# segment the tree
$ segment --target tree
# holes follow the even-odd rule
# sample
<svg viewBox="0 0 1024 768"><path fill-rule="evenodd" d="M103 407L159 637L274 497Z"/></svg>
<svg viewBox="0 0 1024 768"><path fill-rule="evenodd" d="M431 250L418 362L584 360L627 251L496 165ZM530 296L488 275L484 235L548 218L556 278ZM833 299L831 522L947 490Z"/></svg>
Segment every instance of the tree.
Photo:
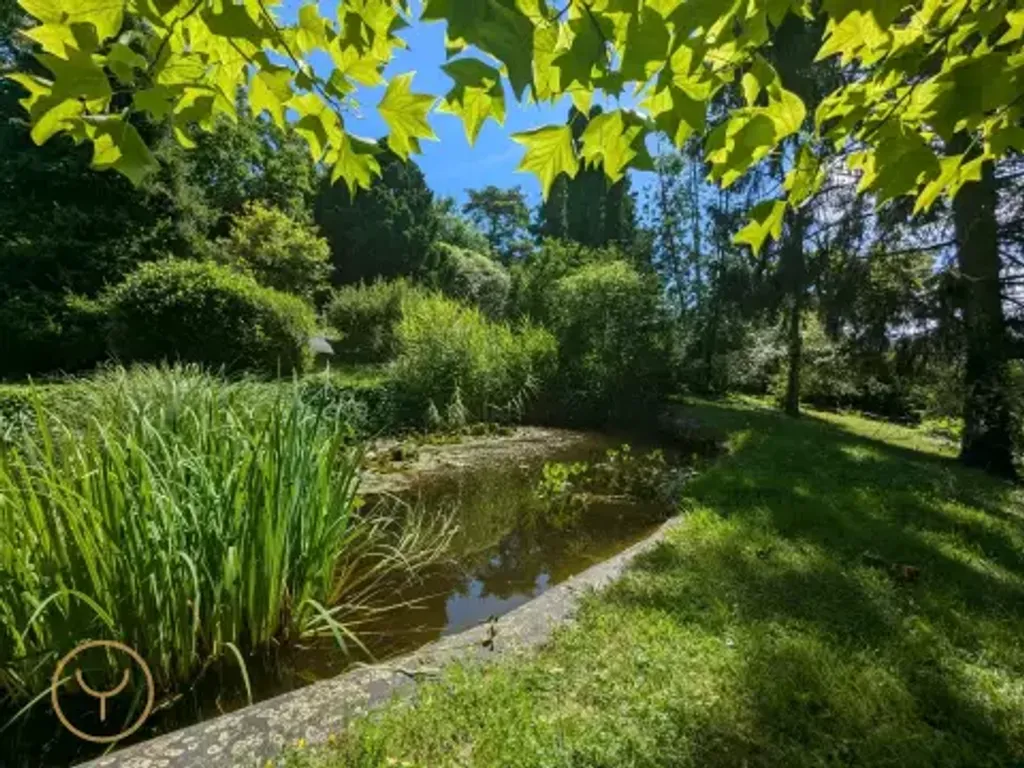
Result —
<svg viewBox="0 0 1024 768"><path fill-rule="evenodd" d="M927 211L942 195L953 201L964 186L981 200L963 205L986 213L986 167L1023 148L1024 25L1017 0L881 2L877 0L755 0L739 3L628 0L613 3L489 0L473 3L426 0L421 19L446 22L448 52L466 54L443 65L454 82L441 107L461 117L472 141L486 119L505 120L505 79L517 99L547 102L571 93L575 103L589 104L599 89L613 99L629 92L644 93L640 112L618 108L593 119L577 145L570 125L546 126L514 135L526 149L520 168L536 173L546 196L556 179L599 166L612 184L630 168L652 169L646 139L662 132L678 147L707 127L708 109L720 92L739 83L746 102L708 132L703 143L714 181L729 186L780 147L826 141L845 150L848 166L862 175L858 188L880 205L902 196L914 197L916 210ZM261 3L210 9L189 2L58 5L19 0L40 23L27 33L39 43L48 77L26 69L12 76L23 86L37 144L63 131L94 146L93 166L116 169L138 183L159 167L137 123L139 113L171 119L183 140L191 123L212 129L217 113L234 114L236 90L248 85L251 108L283 126L289 114L317 160L353 191L381 175L380 147L345 131L355 83L378 86L408 23L409 5L403 0L340 4L337 24L321 17L316 5L306 5L289 25ZM812 123L798 86L766 60L774 33L791 19L806 19L824 31L814 38L817 60L836 59L850 78L837 84L814 111ZM412 73L392 76L376 109L389 128L387 148L405 160L423 140L435 138L427 117L436 100L412 90ZM826 181L811 165L787 177L782 195L757 207L737 238L755 248L798 228L783 226L787 211L801 208ZM971 422L963 460L995 468L1010 466L1005 440L977 438L1000 425L1005 396L984 385L986 406L964 408ZM992 259L971 265L990 293L967 291L975 331L996 326L990 300L999 282ZM128 12L147 33L117 41ZM333 66L317 71L304 60L323 50ZM1001 377L972 365L969 374L996 383Z"/></svg>
<svg viewBox="0 0 1024 768"><path fill-rule="evenodd" d="M636 204L628 174L612 184L600 168L584 167L571 177L563 173L556 178L548 196L537 209L537 221L533 229L539 237L570 240L589 247L617 246L628 252L632 252L637 239ZM574 107L570 108L567 123L572 132L574 150L582 152L582 139L593 120L602 114L602 109L596 105L586 115Z"/></svg>
<svg viewBox="0 0 1024 768"><path fill-rule="evenodd" d="M219 258L236 269L252 277L263 286L310 299L326 289L331 270L330 259L330 246L313 226L291 218L282 211L256 202L246 204L241 213L233 218L229 236L220 242Z"/></svg>
<svg viewBox="0 0 1024 768"><path fill-rule="evenodd" d="M247 109L239 106L239 120L219 119L212 133L195 132L194 139L197 146L189 155L190 164L189 180L203 195L209 208L215 213L211 226L211 235L225 236L233 217L241 212L247 203L260 202L282 211L295 220L308 221L312 218L312 205L318 184L318 176L312 159L305 144L290 127L282 130L269 120L250 116Z"/></svg>
<svg viewBox="0 0 1024 768"><path fill-rule="evenodd" d="M491 247L488 239L472 222L459 212L455 199L451 197L444 197L435 201L434 206L438 222L438 231L437 236L438 242L479 253L488 253Z"/></svg>
<svg viewBox="0 0 1024 768"><path fill-rule="evenodd" d="M106 285L117 282L139 263L166 254L186 255L203 245L207 212L202 200L189 185L185 153L173 141L157 140L154 151L161 168L138 188L121 175L101 173L90 168L89 148L75 145L65 136L37 149L16 100L21 86L0 79L0 319L0 376L19 377L58 370L76 371L96 363L88 345L75 338L76 313L67 301L71 295L94 296Z"/></svg>
<svg viewBox="0 0 1024 768"><path fill-rule="evenodd" d="M472 222L484 233L494 253L498 254L507 265L520 248L521 241L525 239L526 228L529 223L529 211L521 188L500 189L492 184L480 190L467 189L469 200L463 206L463 213L467 214Z"/></svg>
<svg viewBox="0 0 1024 768"><path fill-rule="evenodd" d="M344 284L424 274L430 267L439 224L432 195L419 168L413 162L404 162L394 153L382 152L380 161L383 175L369 189L355 196L347 187L323 180L315 202L315 221L330 244L337 283Z"/></svg>

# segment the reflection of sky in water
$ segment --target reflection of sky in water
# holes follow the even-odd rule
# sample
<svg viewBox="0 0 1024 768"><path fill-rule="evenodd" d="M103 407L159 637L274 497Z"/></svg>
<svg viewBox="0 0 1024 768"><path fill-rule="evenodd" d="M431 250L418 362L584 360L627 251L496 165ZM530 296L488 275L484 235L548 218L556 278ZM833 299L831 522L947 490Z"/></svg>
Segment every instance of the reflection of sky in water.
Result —
<svg viewBox="0 0 1024 768"><path fill-rule="evenodd" d="M481 581L473 578L465 592L461 590L450 595L446 601L447 623L443 635L453 634L487 621L492 616L500 616L512 610L544 592L550 587L550 573L544 572L536 577L532 589L516 591L508 597L502 598L491 595L484 595L485 584Z"/></svg>

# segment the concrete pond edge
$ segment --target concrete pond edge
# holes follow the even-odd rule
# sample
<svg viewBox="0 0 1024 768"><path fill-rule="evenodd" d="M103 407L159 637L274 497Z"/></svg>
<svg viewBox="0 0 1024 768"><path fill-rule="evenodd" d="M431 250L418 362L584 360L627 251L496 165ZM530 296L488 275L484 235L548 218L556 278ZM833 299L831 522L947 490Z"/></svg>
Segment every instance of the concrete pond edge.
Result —
<svg viewBox="0 0 1024 768"><path fill-rule="evenodd" d="M534 650L547 643L555 629L572 621L583 595L592 590L600 590L617 580L638 556L658 545L681 520L678 516L667 521L645 539L557 585L536 598L492 622L438 640L411 653L377 665L357 667L341 675L129 747L82 764L83 768L261 768L302 739L309 745L323 744L331 734L341 733L349 723L388 702L395 694L410 692L419 681L436 676L443 666L455 662L484 662Z"/></svg>

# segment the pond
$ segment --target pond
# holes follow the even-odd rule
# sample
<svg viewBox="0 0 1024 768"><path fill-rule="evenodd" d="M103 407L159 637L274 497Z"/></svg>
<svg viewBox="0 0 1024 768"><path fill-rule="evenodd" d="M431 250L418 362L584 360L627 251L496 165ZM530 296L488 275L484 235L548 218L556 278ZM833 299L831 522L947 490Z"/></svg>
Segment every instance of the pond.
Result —
<svg viewBox="0 0 1024 768"><path fill-rule="evenodd" d="M449 516L455 524L449 559L413 580L396 586L389 594L388 607L358 627L363 649L351 643L344 649L329 641L291 645L246 661L252 700L260 701L342 673L355 663L383 661L418 648L434 640L498 618L559 583L645 538L673 513L672 503L662 498L639 499L627 494L593 494L553 500L537 492L549 463L567 468L593 466L624 441L604 435L557 430L521 429L508 436L469 437L455 444L382 448L363 484L366 504L396 505L440 518ZM246 706L249 697L238 664L227 661L212 668L170 706L154 714L132 741L138 741ZM45 717L40 719L38 732L49 731L44 764L69 764L98 753L82 754L80 743L69 742L65 734L46 728ZM680 451L668 452L665 466L675 473L691 459ZM634 448L632 456L643 455L644 448ZM23 765L42 764L28 759Z"/></svg>

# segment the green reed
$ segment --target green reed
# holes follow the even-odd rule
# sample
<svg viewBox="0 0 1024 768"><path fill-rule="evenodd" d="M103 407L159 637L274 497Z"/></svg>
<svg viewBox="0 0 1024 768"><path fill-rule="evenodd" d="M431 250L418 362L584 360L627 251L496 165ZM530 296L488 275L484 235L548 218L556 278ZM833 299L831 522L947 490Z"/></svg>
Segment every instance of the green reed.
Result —
<svg viewBox="0 0 1024 768"><path fill-rule="evenodd" d="M0 452L0 700L24 701L46 689L56 659L85 639L117 639L140 651L163 692L192 680L205 666L228 653L237 658L271 644L322 633L348 643L361 611L378 610L382 590L395 573L407 575L438 557L451 534L443 524L428 525L420 515L363 510L357 494L360 451L350 445L347 425L303 400L298 384L227 383L192 369L145 369L133 372L117 371L75 385L74 408L46 407L37 399L35 417Z"/></svg>

